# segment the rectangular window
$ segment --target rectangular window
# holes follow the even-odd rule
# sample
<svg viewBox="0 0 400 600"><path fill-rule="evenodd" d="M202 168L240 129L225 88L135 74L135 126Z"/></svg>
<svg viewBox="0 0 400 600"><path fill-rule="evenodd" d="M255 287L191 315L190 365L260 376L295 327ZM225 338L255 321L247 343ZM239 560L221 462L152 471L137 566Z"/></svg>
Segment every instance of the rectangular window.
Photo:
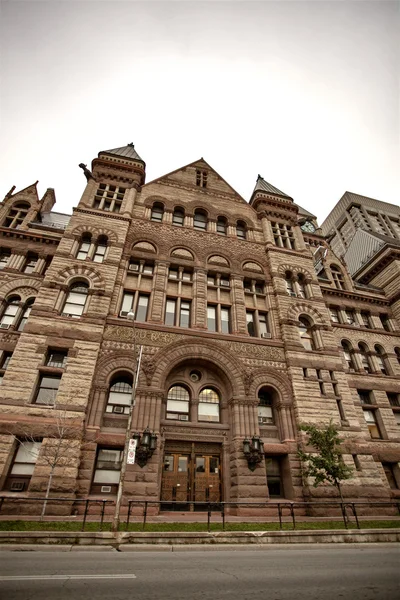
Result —
<svg viewBox="0 0 400 600"><path fill-rule="evenodd" d="M145 322L147 318L148 305L149 301L149 296L140 294L138 300L137 308L135 318L136 321L141 322Z"/></svg>
<svg viewBox="0 0 400 600"><path fill-rule="evenodd" d="M271 337L267 335L269 334L268 327L268 318L266 313L259 313L258 321L259 323L260 336L263 337Z"/></svg>
<svg viewBox="0 0 400 600"><path fill-rule="evenodd" d="M273 413L273 411L272 406L268 406L264 404L258 406L258 423L261 425L270 424L274 424Z"/></svg>
<svg viewBox="0 0 400 600"><path fill-rule="evenodd" d="M357 389L357 393L361 404L368 405L373 404L372 400L371 391L369 390L365 390Z"/></svg>
<svg viewBox="0 0 400 600"><path fill-rule="evenodd" d="M398 489L399 487L396 479L396 475L395 470L399 468L398 467L396 463L382 462L382 466L384 470L387 480L391 489Z"/></svg>
<svg viewBox="0 0 400 600"><path fill-rule="evenodd" d="M370 321L370 317L369 313L365 312L361 312L360 314L362 322L364 327L369 328L371 327Z"/></svg>
<svg viewBox="0 0 400 600"><path fill-rule="evenodd" d="M169 326L173 326L175 325L176 313L176 300L174 299L167 299L166 303L165 320L165 324Z"/></svg>
<svg viewBox="0 0 400 600"><path fill-rule="evenodd" d="M354 311L350 310L346 310L345 312L346 316L346 320L347 324L352 325L354 325L356 321L355 320L355 315Z"/></svg>
<svg viewBox="0 0 400 600"><path fill-rule="evenodd" d="M221 307L221 333L226 333L226 334L230 333L230 310L229 308Z"/></svg>
<svg viewBox="0 0 400 600"><path fill-rule="evenodd" d="M387 396L390 404L391 406L396 408L400 408L400 394L389 392L387 392Z"/></svg>
<svg viewBox="0 0 400 600"><path fill-rule="evenodd" d="M265 457L266 466L267 482L269 494L270 497L283 497L283 490L281 472L281 459L274 457Z"/></svg>
<svg viewBox="0 0 400 600"><path fill-rule="evenodd" d="M46 362L46 366L57 368L64 368L67 358L67 350L49 350L47 355Z"/></svg>
<svg viewBox="0 0 400 600"><path fill-rule="evenodd" d="M170 268L169 271L169 279L178 279L179 274L178 269L174 268Z"/></svg>
<svg viewBox="0 0 400 600"><path fill-rule="evenodd" d="M116 213L119 213L121 207L125 192L125 188L112 185L100 184L97 190L94 201L93 208L108 211Z"/></svg>
<svg viewBox="0 0 400 600"><path fill-rule="evenodd" d="M99 263L103 263L105 256L107 248L107 246L100 244L97 245L93 258L93 261Z"/></svg>
<svg viewBox="0 0 400 600"><path fill-rule="evenodd" d="M190 302L181 300L180 311L180 321L179 323L180 327L186 327L186 328L190 327Z"/></svg>
<svg viewBox="0 0 400 600"><path fill-rule="evenodd" d="M22 492L27 490L31 478L35 467L40 450L41 442L37 441L19 441L19 444L5 484L5 490L15 492Z"/></svg>
<svg viewBox="0 0 400 600"><path fill-rule="evenodd" d="M255 337L256 335L255 324L255 320L254 318L255 316L253 311L246 311L247 330L250 336Z"/></svg>
<svg viewBox="0 0 400 600"><path fill-rule="evenodd" d="M284 223L271 222L272 226L275 245L279 247L290 249L295 249L294 233L291 225L283 224Z"/></svg>
<svg viewBox="0 0 400 600"><path fill-rule="evenodd" d="M380 314L380 318L382 325L382 326L386 331L390 332L391 330L389 318L387 314Z"/></svg>
<svg viewBox="0 0 400 600"><path fill-rule="evenodd" d="M124 292L123 297L122 305L121 307L120 316L127 316L127 315L132 309L134 301L134 297L135 297L134 293Z"/></svg>
<svg viewBox="0 0 400 600"><path fill-rule="evenodd" d="M218 331L217 330L216 306L211 305L207 305L207 325L208 331L214 332Z"/></svg>
<svg viewBox="0 0 400 600"><path fill-rule="evenodd" d="M41 404L50 406L54 406L62 375L41 375L40 378L35 400L35 404Z"/></svg>
<svg viewBox="0 0 400 600"><path fill-rule="evenodd" d="M216 284L216 277L211 275L208 275L207 278L207 285L211 286L215 286Z"/></svg>
<svg viewBox="0 0 400 600"><path fill-rule="evenodd" d="M0 270L5 268L6 267L11 256L11 254L10 250L4 250L0 252Z"/></svg>
<svg viewBox="0 0 400 600"><path fill-rule="evenodd" d="M364 408L364 417L368 427L370 434L371 438L376 439L380 439L381 437L380 431L376 420L375 411L371 410L365 410Z"/></svg>
<svg viewBox="0 0 400 600"><path fill-rule="evenodd" d="M9 363L12 356L12 352L3 352L0 362L0 385L1 385L3 377L7 368Z"/></svg>
<svg viewBox="0 0 400 600"><path fill-rule="evenodd" d="M116 493L117 491L120 478L122 455L122 450L109 448L99 448L97 458L91 493Z"/></svg>

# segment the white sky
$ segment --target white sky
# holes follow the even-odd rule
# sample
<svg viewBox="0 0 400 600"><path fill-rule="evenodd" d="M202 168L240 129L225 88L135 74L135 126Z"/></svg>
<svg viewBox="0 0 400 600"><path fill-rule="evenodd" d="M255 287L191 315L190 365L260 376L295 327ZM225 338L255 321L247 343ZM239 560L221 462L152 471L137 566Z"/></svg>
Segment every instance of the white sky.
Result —
<svg viewBox="0 0 400 600"><path fill-rule="evenodd" d="M51 1L1 1L1 5L0 114L1 119L0 194L2 198L13 184L20 190L38 179L40 195L49 187L55 187L58 212L69 212L78 202L86 181L77 163L90 163L99 151L132 143L147 165L147 182L202 157L248 201L258 173L322 220L346 190L399 204L399 2L325 1L272 2L234 1L217 2Z"/></svg>

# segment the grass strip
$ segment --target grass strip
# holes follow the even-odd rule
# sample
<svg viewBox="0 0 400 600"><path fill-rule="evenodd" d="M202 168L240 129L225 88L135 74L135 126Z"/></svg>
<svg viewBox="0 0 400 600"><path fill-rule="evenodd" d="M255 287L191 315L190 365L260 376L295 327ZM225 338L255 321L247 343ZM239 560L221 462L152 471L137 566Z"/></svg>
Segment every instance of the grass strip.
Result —
<svg viewBox="0 0 400 600"><path fill-rule="evenodd" d="M48 522L17 520L12 521L0 521L0 531L69 531L74 532L81 531L81 522ZM147 523L144 531L153 532L207 532L207 523ZM280 531L279 523L225 523L225 531ZM338 521L300 522L296 523L296 530L306 530L310 531L321 530L345 530L344 522ZM359 525L363 529L379 529L400 528L400 520L362 520ZM84 531L91 532L100 532L100 523L87 522ZM137 532L143 531L141 523L130 523L128 531ZM210 531L223 531L221 523L211 523ZM287 531L293 530L293 523L283 523L282 530ZM111 523L104 523L102 531L111 531ZM353 518L349 524L349 529L357 529L356 523ZM125 531L125 524L121 524L120 531Z"/></svg>

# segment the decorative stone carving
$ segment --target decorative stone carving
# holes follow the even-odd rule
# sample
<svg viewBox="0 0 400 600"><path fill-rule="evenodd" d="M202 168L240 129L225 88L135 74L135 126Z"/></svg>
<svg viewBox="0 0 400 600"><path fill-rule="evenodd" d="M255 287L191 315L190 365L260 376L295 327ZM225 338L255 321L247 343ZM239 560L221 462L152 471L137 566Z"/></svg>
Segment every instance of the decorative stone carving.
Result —
<svg viewBox="0 0 400 600"><path fill-rule="evenodd" d="M151 356L143 356L141 362L141 369L144 374L146 378L147 385L149 386L151 385L151 381L155 371L156 365L155 361L154 360Z"/></svg>
<svg viewBox="0 0 400 600"><path fill-rule="evenodd" d="M244 386L246 395L248 395L250 391L251 385L253 380L253 376L251 371L250 370L246 370L243 375Z"/></svg>

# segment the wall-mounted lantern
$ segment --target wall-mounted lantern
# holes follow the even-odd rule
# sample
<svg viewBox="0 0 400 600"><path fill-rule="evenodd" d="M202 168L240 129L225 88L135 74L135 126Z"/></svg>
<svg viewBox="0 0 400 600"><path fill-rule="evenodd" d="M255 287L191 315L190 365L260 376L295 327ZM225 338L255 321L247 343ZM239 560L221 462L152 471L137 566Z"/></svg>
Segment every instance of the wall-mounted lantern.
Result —
<svg viewBox="0 0 400 600"><path fill-rule="evenodd" d="M152 433L147 426L141 435L139 432L134 433L133 437L137 442L135 462L142 468L147 464L147 462L151 457L156 449L157 445L157 436L153 431Z"/></svg>
<svg viewBox="0 0 400 600"><path fill-rule="evenodd" d="M254 435L251 440L246 438L243 442L243 449L245 457L247 459L249 470L254 471L256 467L259 463L263 461L264 457L264 452L263 443L259 436Z"/></svg>

